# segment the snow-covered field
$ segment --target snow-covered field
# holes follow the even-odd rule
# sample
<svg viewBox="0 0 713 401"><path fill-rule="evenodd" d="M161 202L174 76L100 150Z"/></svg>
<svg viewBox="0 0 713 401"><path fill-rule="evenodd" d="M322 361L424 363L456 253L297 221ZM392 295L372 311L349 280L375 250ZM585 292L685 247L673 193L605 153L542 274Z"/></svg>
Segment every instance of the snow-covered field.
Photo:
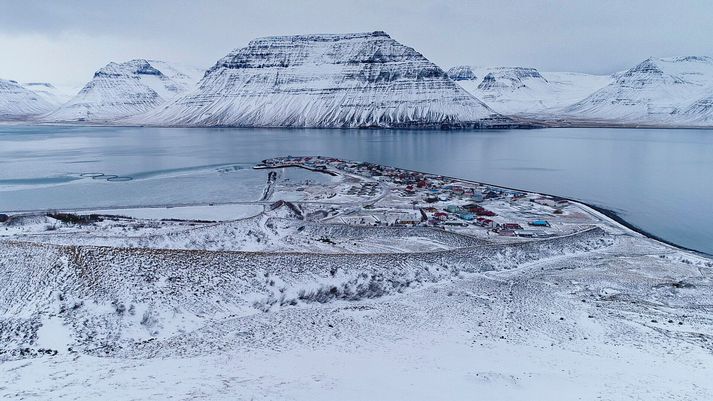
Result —
<svg viewBox="0 0 713 401"><path fill-rule="evenodd" d="M62 214L13 216L0 226L0 396L12 399L108 399L401 400L465 399L512 400L713 400L713 260L646 238L577 203L385 167L376 177L377 166L331 160L325 165L338 176L325 180L291 180L279 173L265 185L265 199L253 202L252 210L226 205L225 213L239 213L238 217L215 222L159 220L177 213L205 212L220 205L182 210L123 210L120 214L147 213L139 218ZM465 205L470 187L489 195L477 204L496 213L497 229L455 218L455 205ZM405 216L418 205L428 217L433 207L449 220L423 220L415 225L399 220L387 224L384 215ZM505 226L546 218L549 226L519 230L513 238ZM412 191L401 180L419 176L427 184ZM434 193L445 199L426 203ZM282 193L291 194L293 201L283 202Z"/></svg>

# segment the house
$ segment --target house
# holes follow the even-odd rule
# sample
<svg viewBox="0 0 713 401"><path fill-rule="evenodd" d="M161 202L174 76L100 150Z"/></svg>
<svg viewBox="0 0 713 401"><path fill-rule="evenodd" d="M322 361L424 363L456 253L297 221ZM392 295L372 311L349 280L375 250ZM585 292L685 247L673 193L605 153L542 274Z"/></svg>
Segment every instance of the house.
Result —
<svg viewBox="0 0 713 401"><path fill-rule="evenodd" d="M478 217L477 220L479 224L483 227L488 228L495 228L498 226L497 225L493 220L481 217Z"/></svg>
<svg viewBox="0 0 713 401"><path fill-rule="evenodd" d="M535 220L527 224L531 225L529 226L542 227L550 227L550 223L548 221L544 220Z"/></svg>
<svg viewBox="0 0 713 401"><path fill-rule="evenodd" d="M500 195L500 193L493 191L488 191L485 195L485 199L495 199L499 197Z"/></svg>
<svg viewBox="0 0 713 401"><path fill-rule="evenodd" d="M438 197L431 195L427 196L426 195L425 201L428 203L434 203L439 201Z"/></svg>
<svg viewBox="0 0 713 401"><path fill-rule="evenodd" d="M447 211L450 213L458 213L462 211L462 208L458 207L460 206L453 205L449 205L446 207L446 211Z"/></svg>
<svg viewBox="0 0 713 401"><path fill-rule="evenodd" d="M518 237L522 237L531 238L535 236L535 231L529 230L518 230L515 232Z"/></svg>
<svg viewBox="0 0 713 401"><path fill-rule="evenodd" d="M448 214L443 212L437 212L433 215L435 219L442 221L444 221L448 219Z"/></svg>
<svg viewBox="0 0 713 401"><path fill-rule="evenodd" d="M519 224L515 223L507 223L503 225L503 226L505 230L522 230L522 228Z"/></svg>
<svg viewBox="0 0 713 401"><path fill-rule="evenodd" d="M409 226L413 226L418 224L421 222L418 220L412 220L402 219L398 219L395 223L396 225Z"/></svg>
<svg viewBox="0 0 713 401"><path fill-rule="evenodd" d="M475 219L475 215L473 213L467 212L462 212L458 214L458 217L464 220L468 221L472 221Z"/></svg>

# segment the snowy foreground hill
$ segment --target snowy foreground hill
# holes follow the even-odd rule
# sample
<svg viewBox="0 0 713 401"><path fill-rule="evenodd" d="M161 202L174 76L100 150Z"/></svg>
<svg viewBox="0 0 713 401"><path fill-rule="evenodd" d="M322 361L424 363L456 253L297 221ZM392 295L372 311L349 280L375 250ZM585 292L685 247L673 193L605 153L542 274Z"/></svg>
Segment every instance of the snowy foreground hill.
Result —
<svg viewBox="0 0 713 401"><path fill-rule="evenodd" d="M549 114L583 99L595 91L607 85L612 81L612 77L566 72L540 72L534 68L518 67L489 67L459 66L448 69L448 75L460 85L498 112L507 115L530 115L534 118L540 117L544 114Z"/></svg>
<svg viewBox="0 0 713 401"><path fill-rule="evenodd" d="M196 89L130 122L164 126L239 126L262 127L386 127L392 128L413 127L422 128L507 126L512 124L452 81L445 72L412 48L402 45L383 32L366 33L283 36L261 38L251 41L247 47L234 50L208 70Z"/></svg>
<svg viewBox="0 0 713 401"><path fill-rule="evenodd" d="M162 61L138 59L120 63L110 63L95 73L93 77L76 96L51 113L42 117L41 121L54 122L75 122L79 121L105 123L148 111L192 88L199 78L202 71L193 67L176 66Z"/></svg>
<svg viewBox="0 0 713 401"><path fill-rule="evenodd" d="M212 205L115 211L122 215L144 215L144 219L77 212L12 215L0 224L0 398L51 400L59 399L364 400L552 400L713 400L713 259L678 249L645 237L576 202L428 174L326 158L280 158L264 162L265 190L243 218L196 221L158 220L245 205ZM284 173L288 167L318 170L300 181ZM408 188L403 180L424 182L426 186ZM481 202L471 204L473 194L485 194ZM428 186L444 188L435 198Z"/></svg>

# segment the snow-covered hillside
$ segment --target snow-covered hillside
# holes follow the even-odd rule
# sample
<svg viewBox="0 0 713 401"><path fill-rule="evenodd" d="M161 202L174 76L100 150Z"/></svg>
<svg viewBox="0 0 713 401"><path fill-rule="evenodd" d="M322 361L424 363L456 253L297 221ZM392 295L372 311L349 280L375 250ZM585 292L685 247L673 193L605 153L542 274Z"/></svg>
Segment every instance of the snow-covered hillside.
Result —
<svg viewBox="0 0 713 401"><path fill-rule="evenodd" d="M249 203L164 208L148 220L83 212L24 213L5 216L0 224L0 399L79 400L207 399L212 400L472 400L475 393L487 400L713 400L713 259L668 246L631 231L580 203L435 175L327 157L286 157L266 160L256 167L267 174L262 200ZM388 223L387 216L405 216L420 204L422 214L446 213L455 205L467 206L475 189L489 194L478 206L494 212L496 221L529 228L519 230L469 223L453 213L446 219ZM187 208L213 209L252 206L253 217L207 221L159 219L182 216ZM331 177L324 181L297 181L284 170L309 168ZM427 202L432 184L442 188L449 201ZM411 178L428 183L410 193L402 190ZM547 217L545 227L526 223Z"/></svg>
<svg viewBox="0 0 713 401"><path fill-rule="evenodd" d="M688 121L692 124L713 125L713 93L697 100L680 112L680 118Z"/></svg>
<svg viewBox="0 0 713 401"><path fill-rule="evenodd" d="M713 93L713 58L707 57L690 56L670 58L650 58L625 72L616 75L613 82L582 100L564 109L562 114L577 119L609 121L619 123L665 125L710 125L713 121L713 110L711 106L711 97Z"/></svg>
<svg viewBox="0 0 713 401"><path fill-rule="evenodd" d="M195 90L133 121L156 125L185 126L260 126L283 127L409 127L474 126L499 124L507 121L447 77L446 73L412 48L402 45L383 32L366 33L284 36L262 38L251 41L247 47L235 50L220 60L208 71Z"/></svg>
<svg viewBox="0 0 713 401"><path fill-rule="evenodd" d="M516 115L546 113L554 109L565 107L586 97L590 94L611 82L611 77L568 72L540 72L534 68L516 67L487 67L459 66L448 69L448 75L469 92L483 101L496 111L508 115Z"/></svg>
<svg viewBox="0 0 713 401"><path fill-rule="evenodd" d="M44 82L28 82L23 84L23 86L31 90L55 106L54 107L58 107L72 98L74 94L71 89L56 86L50 83Z"/></svg>
<svg viewBox="0 0 713 401"><path fill-rule="evenodd" d="M0 79L0 120L21 120L52 111L58 104L52 101L41 91L34 91L32 86L29 87L12 80L6 80Z"/></svg>
<svg viewBox="0 0 713 401"><path fill-rule="evenodd" d="M137 59L121 63L110 63L95 73L93 79L74 97L55 111L43 117L44 121L74 121L107 122L145 112L190 89L200 77L202 71L196 68L176 66L161 61Z"/></svg>

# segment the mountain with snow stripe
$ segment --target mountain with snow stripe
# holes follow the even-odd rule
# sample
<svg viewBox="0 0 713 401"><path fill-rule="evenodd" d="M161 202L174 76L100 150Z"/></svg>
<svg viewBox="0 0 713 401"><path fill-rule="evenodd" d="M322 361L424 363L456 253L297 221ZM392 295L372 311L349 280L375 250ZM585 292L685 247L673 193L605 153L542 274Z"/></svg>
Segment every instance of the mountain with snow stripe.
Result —
<svg viewBox="0 0 713 401"><path fill-rule="evenodd" d="M448 69L448 75L469 92L487 104L497 112L507 115L535 115L552 111L567 106L584 98L593 92L611 82L612 77L566 72L540 72L536 69L525 67L480 67L464 65Z"/></svg>
<svg viewBox="0 0 713 401"><path fill-rule="evenodd" d="M173 65L162 61L137 59L121 63L111 62L95 73L91 81L87 83L79 93L52 113L42 117L43 121L64 122L84 121L89 122L110 122L148 111L191 89L202 73L200 69Z"/></svg>
<svg viewBox="0 0 713 401"><path fill-rule="evenodd" d="M135 123L166 126L304 127L356 128L362 127L411 128L458 127L506 125L511 123L456 84L444 71L413 49L398 42L381 31L367 33L302 35L269 37L253 40L245 47L234 50L210 68L194 90L148 113L129 120Z"/></svg>
<svg viewBox="0 0 713 401"><path fill-rule="evenodd" d="M5 120L23 120L31 118L35 116L49 112L54 109L57 105L41 93L36 92L32 88L17 82L18 81L0 79L0 121Z"/></svg>
<svg viewBox="0 0 713 401"><path fill-rule="evenodd" d="M605 121L623 124L644 124L670 126L709 125L713 122L713 59L709 57L690 56L667 58L649 58L623 73L616 74L614 81L582 100L563 109L561 114L572 118L593 121Z"/></svg>

